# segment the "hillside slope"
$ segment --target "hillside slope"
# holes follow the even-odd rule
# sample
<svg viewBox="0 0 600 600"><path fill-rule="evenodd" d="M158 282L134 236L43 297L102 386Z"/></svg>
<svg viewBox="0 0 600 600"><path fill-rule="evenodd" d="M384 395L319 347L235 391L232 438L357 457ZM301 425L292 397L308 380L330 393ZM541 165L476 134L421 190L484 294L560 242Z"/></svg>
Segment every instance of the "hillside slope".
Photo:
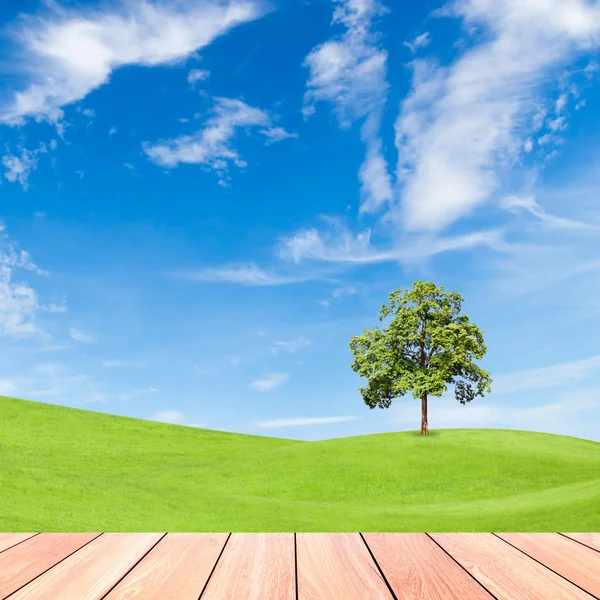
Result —
<svg viewBox="0 0 600 600"><path fill-rule="evenodd" d="M380 434L310 443L189 428L0 397L0 531L525 531L600 531L600 443L573 438L520 431L486 430L440 430L425 438L414 432Z"/></svg>

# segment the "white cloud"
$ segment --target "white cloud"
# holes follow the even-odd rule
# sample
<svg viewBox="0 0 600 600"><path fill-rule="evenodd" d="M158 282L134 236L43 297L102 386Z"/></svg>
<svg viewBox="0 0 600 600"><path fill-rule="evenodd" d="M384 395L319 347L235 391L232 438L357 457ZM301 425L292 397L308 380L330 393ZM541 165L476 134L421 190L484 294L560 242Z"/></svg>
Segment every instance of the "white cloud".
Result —
<svg viewBox="0 0 600 600"><path fill-rule="evenodd" d="M445 10L445 14L461 17L466 26L487 32L482 42L471 45L450 68L419 60L413 62L414 78L412 91L404 101L396 126L396 141L399 157L397 176L403 187L401 216L404 227L410 230L440 230L485 202L499 185L499 172L511 166L523 147L523 142L535 127L533 120L539 94L554 69L574 59L580 51L594 49L600 40L600 6L580 0L547 0L543 2L524 2L520 0L458 0Z"/></svg>
<svg viewBox="0 0 600 600"><path fill-rule="evenodd" d="M337 288L333 291L332 295L334 298L338 298L346 296L355 295L358 291L355 286L345 286L347 287Z"/></svg>
<svg viewBox="0 0 600 600"><path fill-rule="evenodd" d="M77 373L73 374L67 367L62 366L53 372L52 371L34 373L28 376L24 376L17 381L19 395L28 399L43 401L50 399L57 403L79 405L91 403L102 403L108 401L111 396L107 390L105 384L88 375Z"/></svg>
<svg viewBox="0 0 600 600"><path fill-rule="evenodd" d="M430 43L431 39L429 32L425 32L417 36L416 36L412 42L404 42L404 45L408 47L411 53L416 53L418 49L427 47Z"/></svg>
<svg viewBox="0 0 600 600"><path fill-rule="evenodd" d="M555 103L555 107L556 113L560 114L563 110L567 104L568 100L568 98L567 94L561 94Z"/></svg>
<svg viewBox="0 0 600 600"><path fill-rule="evenodd" d="M598 390L582 390L561 398L557 401L540 405L528 406L494 402L486 398L479 398L466 405L461 405L450 395L429 399L428 408L429 427L433 429L452 428L484 428L511 429L557 433L573 434L585 424L585 412L591 417L596 414L600 406ZM392 422L413 426L415 430L420 422L420 402L413 400L401 400L390 407Z"/></svg>
<svg viewBox="0 0 600 600"><path fill-rule="evenodd" d="M197 69L193 69L189 71L187 78L188 83L194 88L197 82L206 80L210 75L210 71L206 70Z"/></svg>
<svg viewBox="0 0 600 600"><path fill-rule="evenodd" d="M2 163L6 170L4 175L8 182L17 182L22 185L24 190L28 190L28 180L30 175L37 167L37 151L28 151L22 147L20 156L16 156L9 153L2 157Z"/></svg>
<svg viewBox="0 0 600 600"><path fill-rule="evenodd" d="M110 359L102 361L103 366L106 368L120 368L130 366L131 363L128 361Z"/></svg>
<svg viewBox="0 0 600 600"><path fill-rule="evenodd" d="M121 393L118 395L118 399L122 401L128 402L136 398L144 396L155 393L159 391L157 388L151 387L143 388Z"/></svg>
<svg viewBox="0 0 600 600"><path fill-rule="evenodd" d="M317 425L338 423L358 420L358 417L342 417L329 417L307 418L283 418L266 420L257 422L256 425L261 428L274 428L291 427Z"/></svg>
<svg viewBox="0 0 600 600"><path fill-rule="evenodd" d="M112 137L117 132L117 128L113 126L109 130L109 136Z"/></svg>
<svg viewBox="0 0 600 600"><path fill-rule="evenodd" d="M361 137L367 148L367 157L359 172L362 199L361 212L374 213L393 198L391 180L383 154L379 133L382 111L384 107L388 90L387 75L387 54L372 31L373 20L388 12L378 0L336 0L332 24L344 26L345 32L338 38L332 39L314 48L306 58L303 65L310 70L303 112L306 118L315 112L315 103L326 102L331 104L340 126L346 130L356 120L365 119L361 129Z"/></svg>
<svg viewBox="0 0 600 600"><path fill-rule="evenodd" d="M517 196L513 195L503 198L501 203L502 207L510 211L515 212L522 210L528 212L549 225L561 228L574 229L580 229L599 228L599 224L595 224L587 222L581 222L555 216L549 213L536 201L534 196Z"/></svg>
<svg viewBox="0 0 600 600"><path fill-rule="evenodd" d="M569 286L571 298L574 298L575 278L582 278L587 274L592 281L597 281L596 273L600 270L600 260L594 250L594 234L590 235L590 244L586 246L584 234L586 229L578 230L579 246L558 243L554 238L552 245L530 244L511 244L501 260L488 263L485 270L492 275L488 292L494 296L514 299L549 288L571 279Z"/></svg>
<svg viewBox="0 0 600 600"><path fill-rule="evenodd" d="M27 284L14 281L14 271L20 269L36 273L38 275L47 275L47 272L42 270L30 260L29 252L22 250L17 253L11 240L4 231L4 225L0 220L0 241L4 244L4 249L0 254L0 331L6 335L18 337L37 335L46 335L36 322L37 314L47 308L40 304L37 292Z"/></svg>
<svg viewBox="0 0 600 600"><path fill-rule="evenodd" d="M281 341L274 341L273 351L274 353L285 352L293 354L299 350L306 348L311 345L311 342L302 336L298 338L287 342Z"/></svg>
<svg viewBox="0 0 600 600"><path fill-rule="evenodd" d="M162 410L154 414L151 418L152 420L165 423L174 424L183 424L185 421L185 416L180 412L173 410Z"/></svg>
<svg viewBox="0 0 600 600"><path fill-rule="evenodd" d="M320 306L329 307L330 305L330 301L326 300L316 300L316 303L322 305Z"/></svg>
<svg viewBox="0 0 600 600"><path fill-rule="evenodd" d="M78 107L77 112L79 112L88 118L93 118L97 115L96 114L94 110L89 108L79 108Z"/></svg>
<svg viewBox="0 0 600 600"><path fill-rule="evenodd" d="M25 17L12 27L13 38L18 46L18 54L23 57L22 74L26 80L25 88L15 94L11 101L0 108L0 121L7 123L21 123L26 116L57 122L62 118L62 107L82 99L93 90L106 83L114 70L126 65L154 66L171 64L190 55L237 25L260 17L266 11L257 3L245 0L226 2L151 2L143 0L132 0L119 6L111 12L87 9L64 8L52 3L48 5L51 11L47 16Z"/></svg>
<svg viewBox="0 0 600 600"><path fill-rule="evenodd" d="M267 139L266 144L268 145L291 138L298 138L298 134L288 132L281 127L272 127L261 132Z"/></svg>
<svg viewBox="0 0 600 600"><path fill-rule="evenodd" d="M384 249L378 249L371 245L371 233L368 229L356 235L343 228L336 226L331 231L321 232L314 228L300 231L290 237L281 239L275 251L280 258L298 263L304 260L316 260L337 263L347 263L362 264L388 262L413 263L444 252L482 246L487 246L496 250L501 250L505 247L501 230L493 230L474 232L462 235L443 237L421 236L397 241L394 245Z"/></svg>
<svg viewBox="0 0 600 600"><path fill-rule="evenodd" d="M255 380L250 383L250 388L256 391L266 392L271 390L283 384L289 379L289 375L285 373L272 373L264 376L263 378Z"/></svg>
<svg viewBox="0 0 600 600"><path fill-rule="evenodd" d="M0 380L0 396L14 396L17 392L18 388L17 384L13 381L9 380Z"/></svg>
<svg viewBox="0 0 600 600"><path fill-rule="evenodd" d="M232 163L241 168L248 166L231 144L238 130L243 128L264 127L261 131L271 142L278 141L272 136L271 117L267 112L250 106L239 99L215 98L213 114L206 122L203 128L193 135L185 135L155 144L145 143L143 149L150 159L157 164L171 169L181 163L199 164L215 171L225 184L229 165ZM274 134L280 139L284 139L281 134Z"/></svg>
<svg viewBox="0 0 600 600"><path fill-rule="evenodd" d="M69 328L69 335L71 339L77 342L84 343L90 343L94 341L95 337L92 335L82 331L76 328Z"/></svg>
<svg viewBox="0 0 600 600"><path fill-rule="evenodd" d="M58 314L63 314L67 312L67 308L64 302L61 304L51 303L49 304L41 305L40 308L41 311L46 312Z"/></svg>
<svg viewBox="0 0 600 600"><path fill-rule="evenodd" d="M224 283L231 283L249 286L273 286L300 283L308 280L309 277L278 275L280 274L269 273L261 269L253 263L248 264L230 265L225 265L221 267L202 269L176 273L177 276L194 281Z"/></svg>
<svg viewBox="0 0 600 600"><path fill-rule="evenodd" d="M600 371L600 355L576 361L561 363L539 368L519 371L505 374L494 377L492 388L493 394L507 394L535 389L547 389L575 383L592 376Z"/></svg>

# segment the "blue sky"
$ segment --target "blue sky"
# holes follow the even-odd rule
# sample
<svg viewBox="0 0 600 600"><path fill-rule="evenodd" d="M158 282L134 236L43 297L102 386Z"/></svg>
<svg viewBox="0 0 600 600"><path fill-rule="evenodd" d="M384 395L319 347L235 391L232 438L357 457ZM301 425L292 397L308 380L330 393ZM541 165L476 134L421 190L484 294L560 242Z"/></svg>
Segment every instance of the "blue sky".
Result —
<svg viewBox="0 0 600 600"><path fill-rule="evenodd" d="M0 243L0 394L141 418L254 434L313 439L411 429L419 427L419 403L408 396L385 410L368 410L356 389L362 384L350 368L349 338L377 324L377 314L389 292L426 278L464 295L464 311L483 329L490 350L482 364L493 373L493 394L462 407L449 395L430 402L430 427L501 427L561 433L600 440L600 206L600 109L600 2L573 0L460 0L446 4L363 0L195 1L26 2L0 6L0 183L2 229Z"/></svg>

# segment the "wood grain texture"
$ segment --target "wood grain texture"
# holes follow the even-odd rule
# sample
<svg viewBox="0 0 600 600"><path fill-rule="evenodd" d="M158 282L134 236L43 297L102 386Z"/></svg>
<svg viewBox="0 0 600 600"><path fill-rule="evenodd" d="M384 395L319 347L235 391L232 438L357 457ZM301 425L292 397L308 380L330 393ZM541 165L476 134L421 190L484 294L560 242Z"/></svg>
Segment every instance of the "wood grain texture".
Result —
<svg viewBox="0 0 600 600"><path fill-rule="evenodd" d="M398 600L493 600L492 596L424 533L365 533L363 537Z"/></svg>
<svg viewBox="0 0 600 600"><path fill-rule="evenodd" d="M299 533L296 538L297 546L298 600L324 600L333 599L356 600L391 600L393 597L363 541L358 533L340 533L336 534L320 533Z"/></svg>
<svg viewBox="0 0 600 600"><path fill-rule="evenodd" d="M95 533L91 534L85 533L42 533L19 544L0 554L0 600L5 598L28 583L82 547L101 534Z"/></svg>
<svg viewBox="0 0 600 600"><path fill-rule="evenodd" d="M36 535L36 533L0 533L0 553L15 545L20 543Z"/></svg>
<svg viewBox="0 0 600 600"><path fill-rule="evenodd" d="M600 598L600 553L593 550L555 533L498 533L497 535L568 580L595 596Z"/></svg>
<svg viewBox="0 0 600 600"><path fill-rule="evenodd" d="M442 547L496 597L506 600L591 600L590 596L572 584L520 552L491 533L450 533L446 534L430 534Z"/></svg>
<svg viewBox="0 0 600 600"><path fill-rule="evenodd" d="M228 537L227 533L171 533L164 537L151 551L107 596L105 600L197 600L207 582Z"/></svg>
<svg viewBox="0 0 600 600"><path fill-rule="evenodd" d="M204 592L201 597L202 600L233 600L237 599L250 600L296 600L295 586L294 537L293 533L233 533L229 539Z"/></svg>
<svg viewBox="0 0 600 600"><path fill-rule="evenodd" d="M600 552L600 533L563 533L562 535L566 536L583 544L591 548Z"/></svg>
<svg viewBox="0 0 600 600"><path fill-rule="evenodd" d="M11 596L9 600L100 600L165 534L149 533L132 534L124 533L105 533L97 538L33 581Z"/></svg>

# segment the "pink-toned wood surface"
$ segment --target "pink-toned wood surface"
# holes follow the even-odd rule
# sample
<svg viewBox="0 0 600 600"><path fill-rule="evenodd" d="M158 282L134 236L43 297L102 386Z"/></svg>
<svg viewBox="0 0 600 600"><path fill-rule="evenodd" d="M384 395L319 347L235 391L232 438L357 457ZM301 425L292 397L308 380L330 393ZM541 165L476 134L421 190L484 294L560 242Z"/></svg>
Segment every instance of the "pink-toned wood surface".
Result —
<svg viewBox="0 0 600 600"><path fill-rule="evenodd" d="M447 552L482 584L492 595L503 600L591 600L590 596L572 584L522 553L491 533L468 533L464 534L448 533L438 534L429 534Z"/></svg>
<svg viewBox="0 0 600 600"><path fill-rule="evenodd" d="M561 535L566 536L583 544L587 546L600 552L600 533L564 533Z"/></svg>
<svg viewBox="0 0 600 600"><path fill-rule="evenodd" d="M233 533L227 542L225 549L202 596L202 600L232 600L237 598L247 600L296 600L295 589L294 533Z"/></svg>
<svg viewBox="0 0 600 600"><path fill-rule="evenodd" d="M41 533L11 548L0 554L0 596L2 600L22 587L84 546L100 534L76 533Z"/></svg>
<svg viewBox="0 0 600 600"><path fill-rule="evenodd" d="M363 536L377 563L385 575L387 581L398 600L493 600L492 596L471 576L463 569L424 533L405 534L365 533Z"/></svg>
<svg viewBox="0 0 600 600"><path fill-rule="evenodd" d="M115 588L107 595L106 600L198 600L214 568L228 538L226 533L175 533L165 536Z"/></svg>
<svg viewBox="0 0 600 600"><path fill-rule="evenodd" d="M165 534L151 533L133 534L123 533L104 533L54 567L12 595L9 600L101 600L110 590Z"/></svg>
<svg viewBox="0 0 600 600"><path fill-rule="evenodd" d="M591 547L600 543L600 533L557 534L494 534L490 533L410 534L307 533L265 534L106 533L102 534L42 533L38 534L0 534L0 544L7 546L0 554L0 600L274 600L425 600L591 600L600 597L600 551Z"/></svg>
<svg viewBox="0 0 600 600"><path fill-rule="evenodd" d="M600 553L555 533L499 533L498 536L560 575L596 597L600 597Z"/></svg>
<svg viewBox="0 0 600 600"><path fill-rule="evenodd" d="M28 539L36 535L35 533L0 533L0 553L7 549Z"/></svg>
<svg viewBox="0 0 600 600"><path fill-rule="evenodd" d="M300 533L296 535L297 545L298 593L299 600L321 600L328 599L361 600L392 600L392 596L379 570L360 535L356 533Z"/></svg>

